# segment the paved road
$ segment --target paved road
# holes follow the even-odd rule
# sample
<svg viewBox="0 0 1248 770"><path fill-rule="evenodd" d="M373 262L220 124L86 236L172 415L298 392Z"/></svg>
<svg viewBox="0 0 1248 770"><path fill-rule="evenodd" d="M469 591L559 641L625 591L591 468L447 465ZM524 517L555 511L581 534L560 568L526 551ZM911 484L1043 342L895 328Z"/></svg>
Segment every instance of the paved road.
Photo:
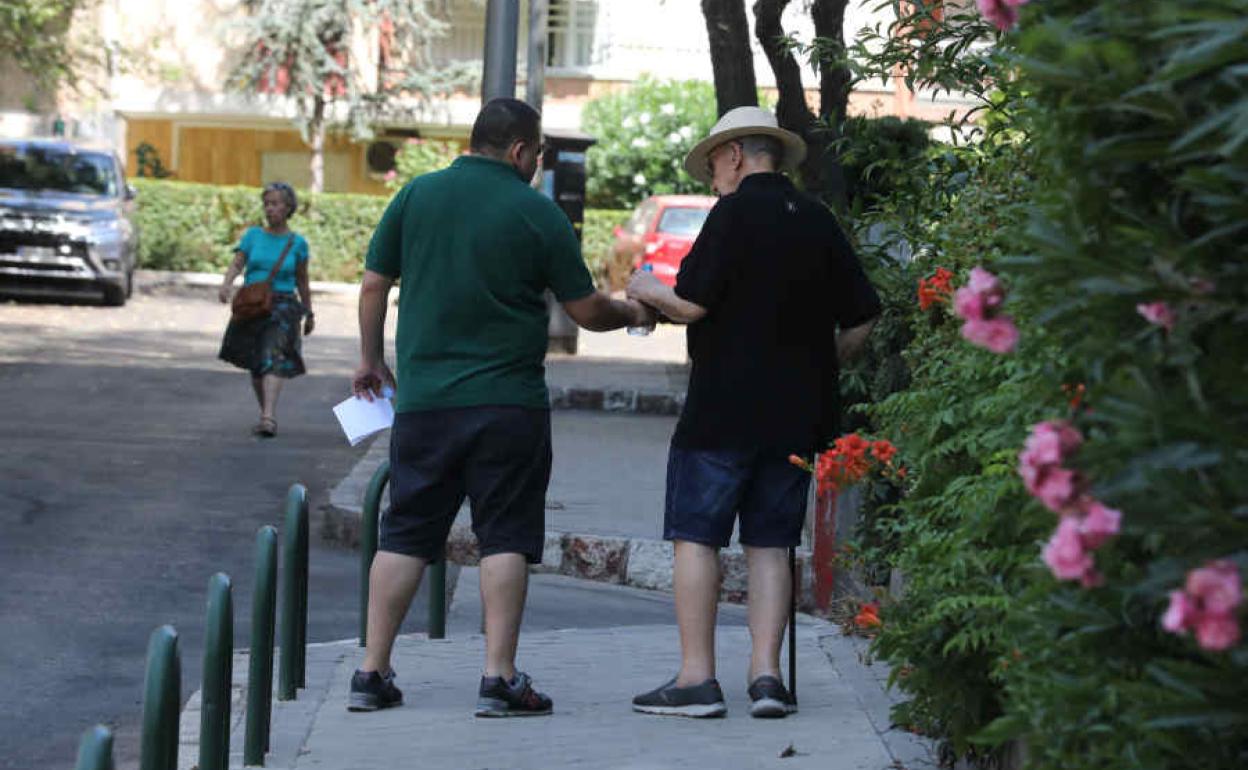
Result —
<svg viewBox="0 0 1248 770"><path fill-rule="evenodd" d="M278 524L284 491L294 480L307 484L314 507L362 454L343 443L328 409L343 393L355 354L352 297L318 297L319 331L306 342L310 374L291 383L282 399L278 439L261 442L248 435L256 414L246 375L214 360L225 310L197 293L180 296L137 296L126 308L30 303L0 303L0 480L0 750L0 769L69 768L82 730L99 721L118 730L117 757L122 766L135 760L145 647L152 628L170 622L182 633L183 697L198 687L205 585L218 569L234 577L237 646L247 645L255 531L263 524ZM321 642L355 635L356 555L313 541L309 640ZM574 619L594 626L657 621L671 611L665 599L642 596L606 604L571 584L534 592L529 628L561 628ZM660 470L668 426L648 421L632 430L626 421L610 432L627 434L619 471L606 471L615 497L629 494L625 480L636 479L638 462ZM557 443L571 447L604 446L603 419L590 414L556 416ZM604 474L571 472L558 485L559 497L570 508L600 492ZM619 512L653 507L657 489L650 483L638 486L639 499ZM404 631L421 631L425 612L417 606Z"/></svg>

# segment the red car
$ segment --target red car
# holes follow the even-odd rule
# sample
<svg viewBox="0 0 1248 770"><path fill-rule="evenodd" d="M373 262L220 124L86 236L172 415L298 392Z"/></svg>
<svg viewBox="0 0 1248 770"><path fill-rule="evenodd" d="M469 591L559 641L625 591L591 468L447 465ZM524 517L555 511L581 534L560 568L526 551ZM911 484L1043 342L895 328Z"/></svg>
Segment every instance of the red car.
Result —
<svg viewBox="0 0 1248 770"><path fill-rule="evenodd" d="M638 206L630 220L623 226L617 226L614 231L616 240L613 246L616 264L631 263L635 270L649 264L654 275L667 285L674 286L681 262L690 250L716 198L707 196L674 195L650 196Z"/></svg>

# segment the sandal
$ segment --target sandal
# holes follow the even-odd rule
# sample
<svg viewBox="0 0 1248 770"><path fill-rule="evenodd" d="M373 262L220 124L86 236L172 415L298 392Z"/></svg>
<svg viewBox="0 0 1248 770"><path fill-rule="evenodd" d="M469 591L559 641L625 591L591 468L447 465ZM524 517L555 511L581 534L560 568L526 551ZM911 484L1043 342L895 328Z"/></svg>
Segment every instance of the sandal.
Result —
<svg viewBox="0 0 1248 770"><path fill-rule="evenodd" d="M261 417L258 423L253 429L253 434L259 437L266 438L271 438L276 436L277 428L277 423L273 418Z"/></svg>

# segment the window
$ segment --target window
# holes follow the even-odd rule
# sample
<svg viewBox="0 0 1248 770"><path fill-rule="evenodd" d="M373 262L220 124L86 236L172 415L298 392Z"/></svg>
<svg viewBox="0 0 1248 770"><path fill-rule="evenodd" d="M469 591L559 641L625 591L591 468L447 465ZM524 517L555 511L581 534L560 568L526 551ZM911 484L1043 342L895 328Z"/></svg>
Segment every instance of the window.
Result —
<svg viewBox="0 0 1248 770"><path fill-rule="evenodd" d="M598 13L597 0L550 0L548 14L548 38L547 67L581 69L588 67L593 61L595 31Z"/></svg>
<svg viewBox="0 0 1248 770"><path fill-rule="evenodd" d="M674 207L665 210L657 228L658 232L674 235L690 237L696 237L709 213L709 209L700 208Z"/></svg>
<svg viewBox="0 0 1248 770"><path fill-rule="evenodd" d="M639 206L625 227L626 230L633 235L639 237L645 234L657 210L657 203L653 200L647 200Z"/></svg>
<svg viewBox="0 0 1248 770"><path fill-rule="evenodd" d="M0 188L20 190L46 190L80 195L116 197L119 191L118 173L113 159L110 155L52 147L12 145L0 147Z"/></svg>

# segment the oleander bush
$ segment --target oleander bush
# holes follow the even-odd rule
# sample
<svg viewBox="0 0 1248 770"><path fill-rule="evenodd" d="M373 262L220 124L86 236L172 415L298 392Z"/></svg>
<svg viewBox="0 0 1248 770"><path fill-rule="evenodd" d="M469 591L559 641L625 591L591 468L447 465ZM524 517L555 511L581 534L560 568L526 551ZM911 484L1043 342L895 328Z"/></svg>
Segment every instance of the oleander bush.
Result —
<svg viewBox="0 0 1248 770"><path fill-rule="evenodd" d="M978 14L943 17L929 3L856 49L862 75L888 76L902 66L913 81L970 93L981 105L969 119L973 142L932 149L915 172L917 184L880 197L854 221L865 260L886 297L885 336L903 351L876 342L866 365L846 367L845 388L859 394L853 416L896 445L908 472L901 494L870 495L866 559L901 569L907 579L903 595L885 604L875 650L892 665L893 681L906 696L894 719L944 742L944 759L997 760L1020 741L1028 768L1236 768L1248 766L1248 650L1242 640L1242 577L1248 561L1248 392L1242 383L1248 366L1248 0L1104 0L1100 2L980 0Z"/></svg>

